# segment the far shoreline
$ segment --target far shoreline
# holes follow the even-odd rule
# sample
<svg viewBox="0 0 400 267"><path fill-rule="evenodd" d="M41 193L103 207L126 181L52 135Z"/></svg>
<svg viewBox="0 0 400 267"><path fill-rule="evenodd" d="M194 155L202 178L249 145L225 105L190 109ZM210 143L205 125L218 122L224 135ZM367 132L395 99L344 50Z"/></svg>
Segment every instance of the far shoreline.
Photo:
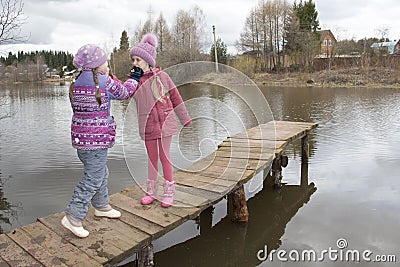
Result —
<svg viewBox="0 0 400 267"><path fill-rule="evenodd" d="M379 68L369 68L361 73L359 68L350 68L352 69L327 70L311 73L294 72L292 73L258 73L249 77L257 86L284 87L334 88L353 88L400 89L400 71L395 69ZM38 83L60 84L61 85L72 82L74 78L47 78L39 81L31 81L27 82L23 81L19 82L12 82L5 80L0 80L0 85L11 84ZM223 78L221 74L217 75L212 75L204 78L204 82L212 82L219 78Z"/></svg>

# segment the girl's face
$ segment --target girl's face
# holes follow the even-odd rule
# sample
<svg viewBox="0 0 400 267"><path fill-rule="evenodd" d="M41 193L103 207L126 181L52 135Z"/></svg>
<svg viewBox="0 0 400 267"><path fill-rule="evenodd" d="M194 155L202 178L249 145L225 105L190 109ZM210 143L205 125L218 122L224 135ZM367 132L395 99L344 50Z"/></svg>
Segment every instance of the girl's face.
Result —
<svg viewBox="0 0 400 267"><path fill-rule="evenodd" d="M132 56L132 59L131 57L133 64L133 66L141 68L144 72L148 71L150 68L149 64L144 60L141 58L137 56Z"/></svg>
<svg viewBox="0 0 400 267"><path fill-rule="evenodd" d="M109 74L108 61L105 62L105 63L98 67L98 71L102 73L107 75Z"/></svg>

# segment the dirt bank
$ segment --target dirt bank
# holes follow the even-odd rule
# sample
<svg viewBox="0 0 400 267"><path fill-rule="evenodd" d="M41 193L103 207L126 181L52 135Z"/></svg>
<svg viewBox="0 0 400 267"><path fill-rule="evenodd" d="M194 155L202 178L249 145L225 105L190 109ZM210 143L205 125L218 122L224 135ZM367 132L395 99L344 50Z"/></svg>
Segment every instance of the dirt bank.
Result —
<svg viewBox="0 0 400 267"><path fill-rule="evenodd" d="M312 73L293 73L271 74L265 73L261 74L257 74L252 78L258 85L281 86L305 86L328 87L372 87L381 88L385 87L390 88L400 88L400 70L381 68L371 68L361 71L360 68L353 68L351 69L347 69L323 71Z"/></svg>

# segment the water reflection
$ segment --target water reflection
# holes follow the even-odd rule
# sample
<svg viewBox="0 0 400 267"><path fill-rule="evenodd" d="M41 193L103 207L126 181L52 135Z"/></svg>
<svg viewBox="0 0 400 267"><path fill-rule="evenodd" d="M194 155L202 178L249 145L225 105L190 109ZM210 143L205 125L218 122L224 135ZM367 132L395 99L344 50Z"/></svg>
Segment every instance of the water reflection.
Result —
<svg viewBox="0 0 400 267"><path fill-rule="evenodd" d="M400 95L398 90L391 89L293 88L281 88L263 87L262 92L266 96L276 120L312 121L320 125L310 137L309 184L309 192L298 184L301 176L300 159L300 144L288 148L289 163L283 174L286 191L282 197L279 192L271 190L268 186L249 200L250 220L246 229L238 229L226 216L225 205L216 205L211 218L201 220L219 230L202 227L200 241L192 238L198 234L195 223L180 229L176 234L157 241L159 249L165 249L188 238L187 244L156 253L156 264L173 266L186 259L186 253L209 267L213 261L204 255L203 250L211 255L222 254L217 260L221 267L232 258L232 264L239 263L245 266L259 264L255 254L266 245L287 250L313 248L319 251L329 248L340 237L346 237L352 248L370 249L377 253L395 253L399 251L400 234L397 230L400 220L400 181L398 177L400 169ZM28 85L8 86L0 85L0 97L8 98L10 105L7 109L17 111L12 117L0 120L0 168L2 184L0 189L1 211L0 227L5 231L34 222L39 217L62 211L69 200L75 185L82 176L82 167L70 142L69 129L72 114L68 99L68 87L56 85ZM250 127L256 122L246 103L222 87L200 84L180 86L181 94L185 100L199 100L188 112L194 117L198 117L197 127L190 131L183 130L173 141L173 160L180 167L212 150L215 142L224 139L228 131L219 125L227 124L231 132ZM113 102L112 111L118 124L116 145L110 150L108 166L111 174L109 182L110 193L118 192L134 183L124 160L124 142L128 145L129 158L136 173L145 178L147 167L147 159L142 141L138 139L135 112L130 115L128 102ZM124 120L129 125L126 138L123 129ZM235 243L245 238L244 248ZM243 255L236 256L228 250L233 250ZM315 188L312 183L318 185L318 191L312 193ZM205 115L214 119L199 119ZM307 202L308 195L312 195L312 201ZM282 210L271 207L271 202ZM206 248L213 247L216 253Z"/></svg>
<svg viewBox="0 0 400 267"><path fill-rule="evenodd" d="M2 177L2 173L0 168L0 233L1 235L4 231L3 227L6 225L6 226L10 227L12 224L11 218L16 219L16 218L21 210L21 208L17 206L10 203L4 193L4 187L6 180ZM1 160L1 156L0 154L0 158Z"/></svg>
<svg viewBox="0 0 400 267"><path fill-rule="evenodd" d="M175 246L162 251L155 254L155 261L158 266L170 266L171 261L168 259L181 259L174 262L174 266L255 266L261 263L257 256L258 251L264 249L265 244L268 248L268 251L279 248L282 242L281 239L285 231L286 225L304 204L308 202L311 196L316 190L314 183L308 183L305 177L300 185L285 185L279 190L273 190L273 178L269 175L264 182L264 189L248 200L248 207L250 215L250 219L248 224L233 224L229 215L224 218L213 227L212 222L213 210L204 211L200 218L200 236L194 238ZM232 209L228 200L228 210Z"/></svg>

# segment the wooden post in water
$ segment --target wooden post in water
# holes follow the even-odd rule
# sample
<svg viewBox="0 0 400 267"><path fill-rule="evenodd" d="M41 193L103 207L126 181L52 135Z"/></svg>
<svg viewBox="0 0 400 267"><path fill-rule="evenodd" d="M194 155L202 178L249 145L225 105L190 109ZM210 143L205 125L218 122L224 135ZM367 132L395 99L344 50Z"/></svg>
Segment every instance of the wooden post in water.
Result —
<svg viewBox="0 0 400 267"><path fill-rule="evenodd" d="M150 244L146 246L141 248L139 252L138 250L138 266L141 267L150 267L154 266L154 255L153 246L150 242Z"/></svg>
<svg viewBox="0 0 400 267"><path fill-rule="evenodd" d="M282 175L281 156L282 155L276 154L272 164L272 176L274 179L274 188L279 188L283 185L281 185Z"/></svg>
<svg viewBox="0 0 400 267"><path fill-rule="evenodd" d="M309 154L309 149L308 134L307 134L301 139L302 151L302 162L307 162L308 164Z"/></svg>
<svg viewBox="0 0 400 267"><path fill-rule="evenodd" d="M200 213L199 218L200 231L200 235L204 234L210 231L212 227L212 219L214 207L212 206L209 207Z"/></svg>
<svg viewBox="0 0 400 267"><path fill-rule="evenodd" d="M309 153L309 149L308 134L306 134L301 140L302 150L301 167L302 181L304 184L304 180L308 180L308 167Z"/></svg>
<svg viewBox="0 0 400 267"><path fill-rule="evenodd" d="M242 184L240 187L231 193L232 194L233 210L233 221L236 222L247 222L248 220L249 215L246 201L245 196L244 188Z"/></svg>

